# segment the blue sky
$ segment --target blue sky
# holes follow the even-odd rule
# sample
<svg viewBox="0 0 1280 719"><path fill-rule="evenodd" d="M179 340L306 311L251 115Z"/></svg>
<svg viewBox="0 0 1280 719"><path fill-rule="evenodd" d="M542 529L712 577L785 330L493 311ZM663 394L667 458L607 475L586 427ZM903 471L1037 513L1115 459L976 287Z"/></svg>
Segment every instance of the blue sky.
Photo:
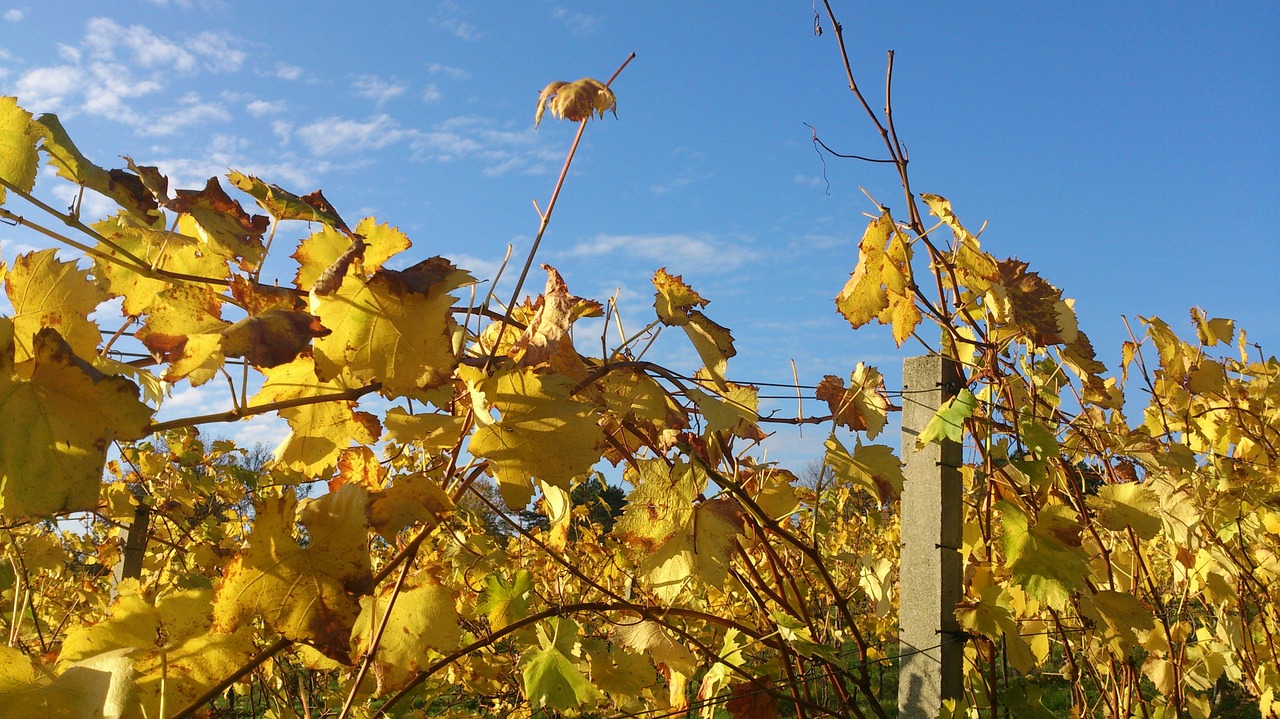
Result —
<svg viewBox="0 0 1280 719"><path fill-rule="evenodd" d="M631 51L638 56L615 83L619 113L591 126L538 259L559 267L574 293L604 299L618 291L625 322L637 328L651 319L649 274L665 265L713 301L706 313L734 331L739 351L729 371L741 380L789 382L793 358L806 385L867 360L896 381L901 358L886 329L850 330L831 302L856 263L856 242L873 207L860 190L901 211L902 196L889 166L818 158L805 122L841 152L881 156L878 137L846 88L830 23L815 37L811 2L681 2L337 3L122 0L0 3L0 89L32 112L56 112L86 155L109 167L121 153L164 170L182 187L234 168L303 194L319 187L351 223L369 213L404 230L416 243L404 265L439 253L487 277L511 243L521 259L538 224L531 200L544 205L573 132L570 123L532 124L537 92L547 81L608 76ZM1189 306L1238 320L1270 356L1280 341L1274 202L1280 195L1280 6L1273 2L1205 3L836 3L856 72L873 105L882 105L885 50L895 49L895 112L916 189L945 195L972 230L987 222L983 245L999 256L1018 256L1076 300L1081 324L1113 371L1126 333L1120 315L1159 315L1186 333ZM218 390L178 391L165 416L223 407ZM809 430L804 441L782 436L774 455L796 460L816 455L823 431ZM671 336L659 358L690 374L698 365L692 352ZM0 256L7 259L38 241L0 227ZM281 430L278 424L227 431L262 438ZM277 242L302 238L299 224Z"/></svg>

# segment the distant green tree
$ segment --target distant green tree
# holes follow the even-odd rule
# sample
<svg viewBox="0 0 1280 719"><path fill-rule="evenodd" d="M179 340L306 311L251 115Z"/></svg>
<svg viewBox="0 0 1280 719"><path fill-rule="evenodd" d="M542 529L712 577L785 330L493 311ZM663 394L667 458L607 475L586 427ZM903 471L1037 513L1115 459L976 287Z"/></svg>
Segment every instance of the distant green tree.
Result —
<svg viewBox="0 0 1280 719"><path fill-rule="evenodd" d="M609 532L620 515L621 516L626 494L620 487L609 484L600 472L592 472L586 479L573 487L570 496L574 507L587 507L586 517L590 524L598 526L601 532ZM518 514L522 523L528 529L547 529L551 523L540 499L535 510L523 510ZM571 530L571 536L576 536L576 530Z"/></svg>

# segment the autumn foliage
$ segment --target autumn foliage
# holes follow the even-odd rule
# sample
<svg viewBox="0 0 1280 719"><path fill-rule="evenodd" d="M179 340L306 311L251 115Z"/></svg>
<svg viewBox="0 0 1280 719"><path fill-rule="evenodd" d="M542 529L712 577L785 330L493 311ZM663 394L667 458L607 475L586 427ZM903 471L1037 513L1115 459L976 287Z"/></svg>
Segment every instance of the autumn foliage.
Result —
<svg viewBox="0 0 1280 719"><path fill-rule="evenodd" d="M858 363L811 387L825 414L797 419L830 429L818 483L762 459L767 430L755 385L733 379L734 340L707 300L672 271L654 268L654 320L595 356L573 334L585 317L620 326L609 305L573 295L564 276L544 264L545 289L504 305L443 256L407 264L408 236L369 217L348 225L318 190L304 196L235 171L193 190L171 189L161 167L103 169L81 154L55 116L33 117L10 98L0 99L0 217L61 246L6 258L0 272L14 315L0 319L0 520L3 525L0 716L439 716L584 714L598 716L888 716L896 699L883 683L895 655L898 453L879 439L894 404L878 370ZM910 217L878 210L865 228L835 306L854 328L882 322L901 346L927 326L941 331L937 350L962 362L968 382L919 440L965 442L965 596L956 613L968 633L966 693L953 715L1048 716L1049 692L1084 716L1209 716L1236 700L1277 713L1278 435L1280 362L1251 355L1243 330L1196 311L1189 343L1158 318L1143 318L1116 377L1106 373L1062 292L1021 262L988 255L940 195L918 195L933 220L926 226L909 191ZM266 413L284 418L292 431L266 463L194 429ZM50 207L33 194L41 162L68 183L114 200L120 212L94 221ZM536 110L583 123L614 107L607 82L549 84ZM220 413L160 422L153 417L174 386L230 382L234 404ZM610 466L624 478L627 503L611 529L593 522L570 490ZM704 367L687 377L645 359L644 350L659 331L691 344ZM289 272L264 279L265 263L291 248ZM533 502L548 522L529 530L515 516Z"/></svg>

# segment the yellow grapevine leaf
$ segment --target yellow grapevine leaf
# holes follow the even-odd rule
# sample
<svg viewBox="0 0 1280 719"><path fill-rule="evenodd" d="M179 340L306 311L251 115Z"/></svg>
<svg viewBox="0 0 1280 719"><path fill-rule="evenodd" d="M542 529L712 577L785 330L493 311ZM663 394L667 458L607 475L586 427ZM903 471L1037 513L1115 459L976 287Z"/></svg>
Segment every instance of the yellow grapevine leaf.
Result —
<svg viewBox="0 0 1280 719"><path fill-rule="evenodd" d="M794 474L786 470L766 465L756 465L745 458L737 467L737 480L765 514L774 520L783 521L797 510L800 500L795 490L799 480Z"/></svg>
<svg viewBox="0 0 1280 719"><path fill-rule="evenodd" d="M293 433L276 449L275 458L286 465L311 477L321 476L334 467L340 452L354 442L367 445L376 442L381 434L381 426L373 415L355 410L356 402L344 400L328 400L279 410L279 414L288 421ZM265 381L259 393L253 397L252 404L258 404L334 395L351 389L343 376L330 381L321 381L316 377L313 358L305 354L284 365L264 370Z"/></svg>
<svg viewBox="0 0 1280 719"><path fill-rule="evenodd" d="M395 691L406 685L418 671L428 665L432 651L444 654L458 648L461 637L458 614L455 608L456 593L443 585L405 586L390 607L390 615L373 659L372 668L377 681L377 694ZM363 658L369 653L374 633L386 612L393 587L389 584L375 596L361 598L361 610L352 632L352 652L355 659Z"/></svg>
<svg viewBox="0 0 1280 719"><path fill-rule="evenodd" d="M743 526L742 509L734 500L728 499L694 502L706 485L706 476L693 466L678 460L669 469L664 460L646 460L639 462L640 469L623 515L614 526L613 533L637 555L640 569L657 595L666 600L672 600L695 581L719 588L727 577L729 558Z"/></svg>
<svg viewBox="0 0 1280 719"><path fill-rule="evenodd" d="M726 430L739 437L754 439L763 439L763 434L757 425L759 404L758 395L758 388L748 385L740 385L726 382L724 388L718 392L704 392L691 386L686 390L686 394L695 404L707 423L703 433L711 433Z"/></svg>
<svg viewBox="0 0 1280 719"><path fill-rule="evenodd" d="M58 176L110 198L135 217L147 223L159 218L158 203L138 176L122 170L115 169L108 171L89 161L72 142L56 115L44 114L35 120L37 130L42 137L40 148L47 156L49 165L57 170Z"/></svg>
<svg viewBox="0 0 1280 719"><path fill-rule="evenodd" d="M114 247L100 241L97 247L98 252L124 259L121 249L157 269L216 280L225 279L231 275L225 258L208 251L198 239L160 228L135 225L133 220L124 214L94 223L93 229L113 243ZM159 299L159 295L171 285L163 279L149 277L137 270L95 257L93 274L112 295L124 297L122 312L129 317L144 314Z"/></svg>
<svg viewBox="0 0 1280 719"><path fill-rule="evenodd" d="M995 258L980 249L978 238L966 229L955 214L949 201L937 195L923 192L920 196L928 207L930 212L951 230L955 240L949 256L950 264L954 269L957 281L967 291L966 298L971 299L985 294L993 283L1000 277Z"/></svg>
<svg viewBox="0 0 1280 719"><path fill-rule="evenodd" d="M1096 520L1101 526L1114 531L1122 531L1126 528L1132 528L1138 536L1145 540L1153 539L1162 529L1160 502L1158 496L1149 488L1136 482L1130 483L1105 485L1099 489L1097 494L1086 498Z"/></svg>
<svg viewBox="0 0 1280 719"><path fill-rule="evenodd" d="M551 82L541 91L535 114L535 127L540 124L544 111L549 109L553 116L575 122L587 120L594 114L602 118L605 111L612 111L616 114L616 99L614 93L602 83L591 78L583 78L571 83L560 81Z"/></svg>
<svg viewBox="0 0 1280 719"><path fill-rule="evenodd" d="M386 539L391 542L402 529L417 524L434 525L454 509L453 502L437 481L428 475L421 473L397 476L390 486L374 495L369 512L370 525Z"/></svg>
<svg viewBox="0 0 1280 719"><path fill-rule="evenodd" d="M53 248L19 255L7 273L6 291L14 310L13 324L16 362L24 361L32 355L32 337L44 327L55 329L79 357L93 357L101 340L99 327L87 318L100 303L108 299L108 294L89 279L88 274L71 263L59 261Z"/></svg>
<svg viewBox="0 0 1280 719"><path fill-rule="evenodd" d="M668 326L680 326L687 334L703 362L706 370L719 386L723 387L727 359L736 355L733 338L729 330L706 317L697 307L705 306L709 302L700 296L678 276L670 276L664 268L658 270L652 279L655 289L655 309L660 320Z"/></svg>
<svg viewBox="0 0 1280 719"><path fill-rule="evenodd" d="M568 378L556 375L540 375L527 368L518 368L500 374L485 381L482 389L489 402L501 412L501 421L478 428L469 441L469 452L489 460L491 474L497 478L504 499L510 508L518 509L527 505L532 496L534 478L567 490L573 478L586 473L600 459L603 434L598 425L596 407L569 397L572 383Z"/></svg>
<svg viewBox="0 0 1280 719"><path fill-rule="evenodd" d="M358 382L382 381L384 393L395 396L407 395L421 389L435 387L448 382L457 364L452 338L456 325L450 312L455 298L449 292L475 281L472 276L441 257L434 257L402 271L379 269L367 280L359 274L349 275L336 292L323 296L311 292L311 310L332 333L314 342L316 371L320 378L327 380L345 373Z"/></svg>
<svg viewBox="0 0 1280 719"><path fill-rule="evenodd" d="M22 719L36 716L54 719L73 719L81 717L117 717L138 715L132 701L134 673L132 661L128 655L134 650L126 648L98 654L70 665L59 675L50 680L38 670L28 673L29 680L11 693L0 693L0 719ZM4 679L0 679L0 692L3 692ZM23 669L18 666L17 670L20 676Z"/></svg>
<svg viewBox="0 0 1280 719"><path fill-rule="evenodd" d="M258 178L253 176L232 171L226 176L232 185L254 197L260 207L277 220L298 220L310 222L319 222L329 227L345 229L345 224L319 190L301 197L287 191L276 185L269 185Z"/></svg>
<svg viewBox="0 0 1280 719"><path fill-rule="evenodd" d="M460 438L463 427L463 418L445 414L422 414L410 415L402 408L397 407L390 410L384 415L383 421L390 440L401 443L413 443L426 449L451 449Z"/></svg>
<svg viewBox="0 0 1280 719"><path fill-rule="evenodd" d="M52 515L60 512L88 510L96 506L109 444L116 440L137 440L146 435L153 410L139 401L139 387L123 377L107 376L79 358L53 328L44 328L35 336L32 361L14 366L13 325L7 318L0 318L0 422L4 425L0 435L0 514L7 517Z"/></svg>
<svg viewBox="0 0 1280 719"><path fill-rule="evenodd" d="M674 670L691 676L697 669L698 665L696 657L688 648L671 636L663 626L655 622L646 620L620 624L614 629L614 636L618 642L642 655L646 655Z"/></svg>
<svg viewBox="0 0 1280 719"><path fill-rule="evenodd" d="M728 329L712 321L699 311L691 311L687 322L682 327L692 342L707 371L719 384L723 384L728 359L736 355L733 337Z"/></svg>
<svg viewBox="0 0 1280 719"><path fill-rule="evenodd" d="M93 625L79 625L69 631L59 653L58 661L60 668L64 670L74 663L105 652L123 648L154 647L161 626L160 617L153 606L142 597L125 589L112 605L106 618Z"/></svg>
<svg viewBox="0 0 1280 719"><path fill-rule="evenodd" d="M202 633L176 641L171 638L169 646L150 649L134 660L136 675L136 698L141 707L140 716L161 716L161 696L163 692L165 707L184 707L205 693L216 684L232 674L252 658L257 650L248 631L241 631L233 633ZM206 598L205 609L210 607Z"/></svg>
<svg viewBox="0 0 1280 719"><path fill-rule="evenodd" d="M606 651L589 651L591 677L594 684L623 703L627 699L641 696L645 688L653 687L658 679L653 665L645 655L636 653L617 647L611 647Z"/></svg>
<svg viewBox="0 0 1280 719"><path fill-rule="evenodd" d="M232 325L221 319L222 300L212 288L203 285L184 284L174 286L160 293L148 318L136 335L152 354L170 363L165 379L171 382L187 377L193 386L198 386L212 378L226 360L222 351L220 333Z"/></svg>
<svg viewBox="0 0 1280 719"><path fill-rule="evenodd" d="M325 270L352 246L352 240L348 235L327 225L302 241L292 256L300 264L294 280L296 287L304 291L310 291ZM379 224L371 217L366 217L357 224L354 232L366 245L363 256L363 268L366 273L371 273L381 267L389 258L411 246L409 238L397 229L387 224Z"/></svg>
<svg viewBox="0 0 1280 719"><path fill-rule="evenodd" d="M920 193L920 199L929 207L929 212L940 220L952 230L953 234L958 241L974 238L972 234L962 226L954 212L950 203L946 198L930 193Z"/></svg>
<svg viewBox="0 0 1280 719"><path fill-rule="evenodd" d="M1010 661L1020 672L1025 673L1036 665L1036 660L1027 643L1020 634L1020 629L1008 590L998 585L988 584L982 587L979 599L968 598L957 604L956 617L961 627L970 632L982 635L996 641L1005 640Z"/></svg>
<svg viewBox="0 0 1280 719"><path fill-rule="evenodd" d="M627 421L644 425L657 431L665 427L680 428L685 425L684 414L664 390L660 384L643 372L632 368L612 369L601 381L602 394L607 412L619 421Z"/></svg>
<svg viewBox="0 0 1280 719"><path fill-rule="evenodd" d="M607 444L605 457L615 465L625 460L626 453L633 454L643 447L649 447L660 453L665 452L677 433L687 427L687 417L658 383L642 371L630 368L617 368L610 371L597 383L606 408L602 427L615 441Z"/></svg>
<svg viewBox="0 0 1280 719"><path fill-rule="evenodd" d="M388 471L377 459L373 450L369 446L360 445L341 450L337 464L338 476L330 479L328 484L330 491L349 483L358 485L373 493L379 491L387 485Z"/></svg>
<svg viewBox="0 0 1280 719"><path fill-rule="evenodd" d="M529 367L545 365L553 372L579 380L585 377L586 369L573 344L570 328L575 321L584 317L597 317L602 315L601 305L597 302L580 298L570 294L558 270L544 263L541 268L548 273L546 289L535 305L535 310L523 333L508 350L510 356L518 358L519 364Z"/></svg>
<svg viewBox="0 0 1280 719"><path fill-rule="evenodd" d="M352 264L357 262L363 267L364 253L368 246L365 242L357 237L343 253L318 276L311 290L316 296L327 296L337 291L341 286Z"/></svg>
<svg viewBox="0 0 1280 719"><path fill-rule="evenodd" d="M1222 318L1209 319L1204 311L1199 308L1191 308L1191 321L1195 324L1200 342L1206 346L1231 345L1233 341L1235 330L1234 320Z"/></svg>
<svg viewBox="0 0 1280 719"><path fill-rule="evenodd" d="M851 374L849 388L845 388L843 380L833 375L824 376L814 393L817 399L825 401L830 409L834 423L853 431L865 431L869 439L874 439L887 423L887 412L893 409L885 388L883 377L876 368L859 363Z"/></svg>
<svg viewBox="0 0 1280 719"><path fill-rule="evenodd" d="M874 319L892 326L895 340L899 346L910 336L921 317L912 294L911 251L906 237L886 212L868 225L859 246L859 261L849 280L836 299L837 310L856 329L869 323Z"/></svg>
<svg viewBox="0 0 1280 719"><path fill-rule="evenodd" d="M660 268L655 274L652 281L657 291L655 295L655 309L659 318L663 323L671 326L682 325L686 323L690 312L700 307L704 307L710 302L703 298L682 280L682 276L669 274L665 268Z"/></svg>
<svg viewBox="0 0 1280 719"><path fill-rule="evenodd" d="M173 211L186 214L193 220L200 239L204 241L217 253L229 259L235 259L245 268L257 267L262 261L265 253L262 237L271 223L267 217L248 214L237 201L228 196L216 178L210 178L203 190L177 190L175 199L166 206Z"/></svg>
<svg viewBox="0 0 1280 719"><path fill-rule="evenodd" d="M32 124L32 115L18 106L16 98L8 96L0 97L0 177L24 192L29 192L33 189L39 164L36 143L38 136L38 128ZM6 200L6 189L0 186L0 204Z"/></svg>
<svg viewBox="0 0 1280 719"><path fill-rule="evenodd" d="M165 596L154 606L122 586L122 593L113 604L107 619L93 625L81 625L70 629L59 656L59 666L64 674L79 664L94 657L122 650L131 658L134 670L130 676L131 691L125 702L138 705L144 716L158 716L162 689L168 706L184 706L234 671L254 654L254 645L246 633L209 635L212 590L189 590Z"/></svg>
<svg viewBox="0 0 1280 719"><path fill-rule="evenodd" d="M1091 594L1085 593L1081 595L1081 613L1089 617L1106 629L1106 636L1101 638L1104 643L1117 642L1122 654L1127 654L1139 644L1139 631L1143 635L1154 627L1154 617L1151 609L1144 605L1139 598L1130 593L1105 590Z"/></svg>
<svg viewBox="0 0 1280 719"><path fill-rule="evenodd" d="M862 445L859 441L852 456L833 434L825 442L826 451L824 463L832 469L837 480L851 484L882 504L893 501L901 495L904 478L901 462L890 447L882 445Z"/></svg>
<svg viewBox="0 0 1280 719"><path fill-rule="evenodd" d="M310 644L330 657L347 663L352 629L359 613L358 597L372 590L372 576L368 549L366 515L369 494L362 488L349 484L300 508L292 495L264 499L257 507L253 529L246 548L226 567L214 604L214 629L229 633L257 616L269 629L289 639ZM295 511L311 538L305 549L294 538Z"/></svg>
<svg viewBox="0 0 1280 719"><path fill-rule="evenodd" d="M20 693L34 691L38 684L40 675L36 667L32 662L22 651L15 647L11 647L6 644L0 644L0 698L10 697Z"/></svg>

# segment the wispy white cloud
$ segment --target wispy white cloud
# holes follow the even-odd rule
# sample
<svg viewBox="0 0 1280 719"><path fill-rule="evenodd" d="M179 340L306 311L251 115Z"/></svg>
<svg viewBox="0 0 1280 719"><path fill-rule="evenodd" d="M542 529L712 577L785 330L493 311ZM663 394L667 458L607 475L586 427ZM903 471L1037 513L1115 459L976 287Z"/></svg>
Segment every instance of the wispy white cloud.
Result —
<svg viewBox="0 0 1280 719"><path fill-rule="evenodd" d="M133 101L162 92L175 75L188 75L204 72L229 72L237 70L244 63L245 53L237 48L237 40L224 33L207 32L177 40L160 35L141 25L123 26L108 18L92 18L86 23L84 36L78 45L59 45L58 52L64 63L25 69L13 80L12 90L29 110L59 112L65 119L81 111L132 126L143 135L167 135L194 124L228 120L230 116L220 103L203 100L194 94L180 98L176 107L149 109L145 114L134 108Z"/></svg>
<svg viewBox="0 0 1280 719"><path fill-rule="evenodd" d="M209 146L196 156L172 155L134 155L139 164L156 166L170 179L169 188L203 188L209 178L217 176L226 188L227 184L225 176L229 169L264 178L303 195L316 187L318 176L332 169L332 164L326 161L297 162L291 159L264 160L261 154L249 151L253 148L244 138L232 135L216 134Z"/></svg>
<svg viewBox="0 0 1280 719"><path fill-rule="evenodd" d="M82 47L89 52L90 57L109 61L120 60L141 68L161 68L185 73L203 69L218 71L235 71L243 62L246 54L234 46L236 41L226 33L205 32L178 42L156 34L143 25L123 26L108 18L89 19Z"/></svg>
<svg viewBox="0 0 1280 719"><path fill-rule="evenodd" d="M280 127L276 134L300 141L312 155L326 157L346 157L403 143L407 144L411 159L420 162L474 162L480 164L482 173L493 177L512 173L541 174L561 160L559 152L548 149L531 128L517 130L483 117L465 116L450 118L427 128L405 127L387 113L380 113L364 119L332 116L317 119L292 128Z"/></svg>
<svg viewBox="0 0 1280 719"><path fill-rule="evenodd" d="M14 93L25 107L33 111L46 111L55 112L67 109L81 89L82 84L81 69L71 65L62 65L36 68L28 71L19 76L13 88Z"/></svg>
<svg viewBox="0 0 1280 719"><path fill-rule="evenodd" d="M702 169L705 165L703 153L699 150L683 147L679 147L670 152L675 161L672 165L677 167L683 165L683 169L674 177L664 182L651 184L649 188L654 194L661 195L677 191L693 184L709 176L707 172Z"/></svg>
<svg viewBox="0 0 1280 719"><path fill-rule="evenodd" d="M456 37L463 40L472 41L479 39L482 36L477 27L470 22L461 20L456 18L446 18L439 21L439 25L444 29L450 32Z"/></svg>
<svg viewBox="0 0 1280 719"><path fill-rule="evenodd" d="M422 93L422 101L426 103L431 103L439 101L444 95L434 83L426 85Z"/></svg>
<svg viewBox="0 0 1280 719"><path fill-rule="evenodd" d="M275 68L273 74L278 78L291 81L299 79L302 75L304 71L302 67L285 63L278 63Z"/></svg>
<svg viewBox="0 0 1280 719"><path fill-rule="evenodd" d="M382 148L404 139L409 133L399 127L397 122L387 114L380 114L364 122L334 116L320 119L296 129L294 136L304 144L312 154L320 156L357 152Z"/></svg>
<svg viewBox="0 0 1280 719"><path fill-rule="evenodd" d="M278 137L282 145L288 144L291 138L294 126L293 123L281 120L277 120L272 122L271 126L273 134Z"/></svg>
<svg viewBox="0 0 1280 719"><path fill-rule="evenodd" d="M571 35L582 36L593 34L600 28L601 21L598 17L563 7L556 7L552 13L553 18L560 22L567 28Z"/></svg>
<svg viewBox="0 0 1280 719"><path fill-rule="evenodd" d="M233 38L225 33L204 32L187 41L187 46L203 59L207 66L214 70L228 72L233 72L241 68L246 58L246 53L235 46Z"/></svg>
<svg viewBox="0 0 1280 719"><path fill-rule="evenodd" d="M461 116L448 119L428 130L414 133L411 143L415 159L449 162L471 159L480 160L484 165L483 173L493 176L515 173L543 173L559 160L559 154L543 146L532 128L513 130L482 117Z"/></svg>
<svg viewBox="0 0 1280 719"><path fill-rule="evenodd" d="M278 114L284 111L286 104L284 101L276 101L254 100L249 102L245 106L245 111L256 117Z"/></svg>
<svg viewBox="0 0 1280 719"><path fill-rule="evenodd" d="M458 267L468 271L480 281L492 281L502 267L503 258L498 256L483 258L465 253L459 254L450 253L447 258ZM481 297L488 291L487 287L476 290ZM512 270L509 262L505 273L509 275ZM508 297L503 297L502 301L506 301Z"/></svg>
<svg viewBox="0 0 1280 719"><path fill-rule="evenodd" d="M481 37L480 30L473 24L461 18L463 8L457 3L450 0L445 0L439 3L440 11L434 19L434 24L451 33L456 37L463 40L475 40Z"/></svg>
<svg viewBox="0 0 1280 719"><path fill-rule="evenodd" d="M362 75L352 82L352 87L358 96L372 99L379 107L388 101L405 93L407 89L406 85L394 79L387 80L375 75Z"/></svg>
<svg viewBox="0 0 1280 719"><path fill-rule="evenodd" d="M186 127L210 121L226 122L232 118L222 104L202 101L196 93L190 93L179 100L178 107L162 111L149 117L147 121L139 126L140 131L147 135L164 136L171 135Z"/></svg>
<svg viewBox="0 0 1280 719"><path fill-rule="evenodd" d="M290 435L291 430L286 421L276 415L272 414L255 416L236 426L236 431L231 435L231 439L240 447L253 447L261 444L274 450L279 445Z"/></svg>
<svg viewBox="0 0 1280 719"><path fill-rule="evenodd" d="M471 73L463 69L445 65L438 63L432 63L427 66L428 72L434 76L442 76L457 80L461 80L470 79Z"/></svg>
<svg viewBox="0 0 1280 719"><path fill-rule="evenodd" d="M25 15L24 11L20 9L9 9L4 12L3 19L8 22L16 23L22 21Z"/></svg>
<svg viewBox="0 0 1280 719"><path fill-rule="evenodd" d="M617 256L631 257L673 267L695 267L709 271L735 269L758 259L759 253L743 245L719 238L693 236L685 234L616 235L601 234L590 240L579 243L563 254L570 257Z"/></svg>

